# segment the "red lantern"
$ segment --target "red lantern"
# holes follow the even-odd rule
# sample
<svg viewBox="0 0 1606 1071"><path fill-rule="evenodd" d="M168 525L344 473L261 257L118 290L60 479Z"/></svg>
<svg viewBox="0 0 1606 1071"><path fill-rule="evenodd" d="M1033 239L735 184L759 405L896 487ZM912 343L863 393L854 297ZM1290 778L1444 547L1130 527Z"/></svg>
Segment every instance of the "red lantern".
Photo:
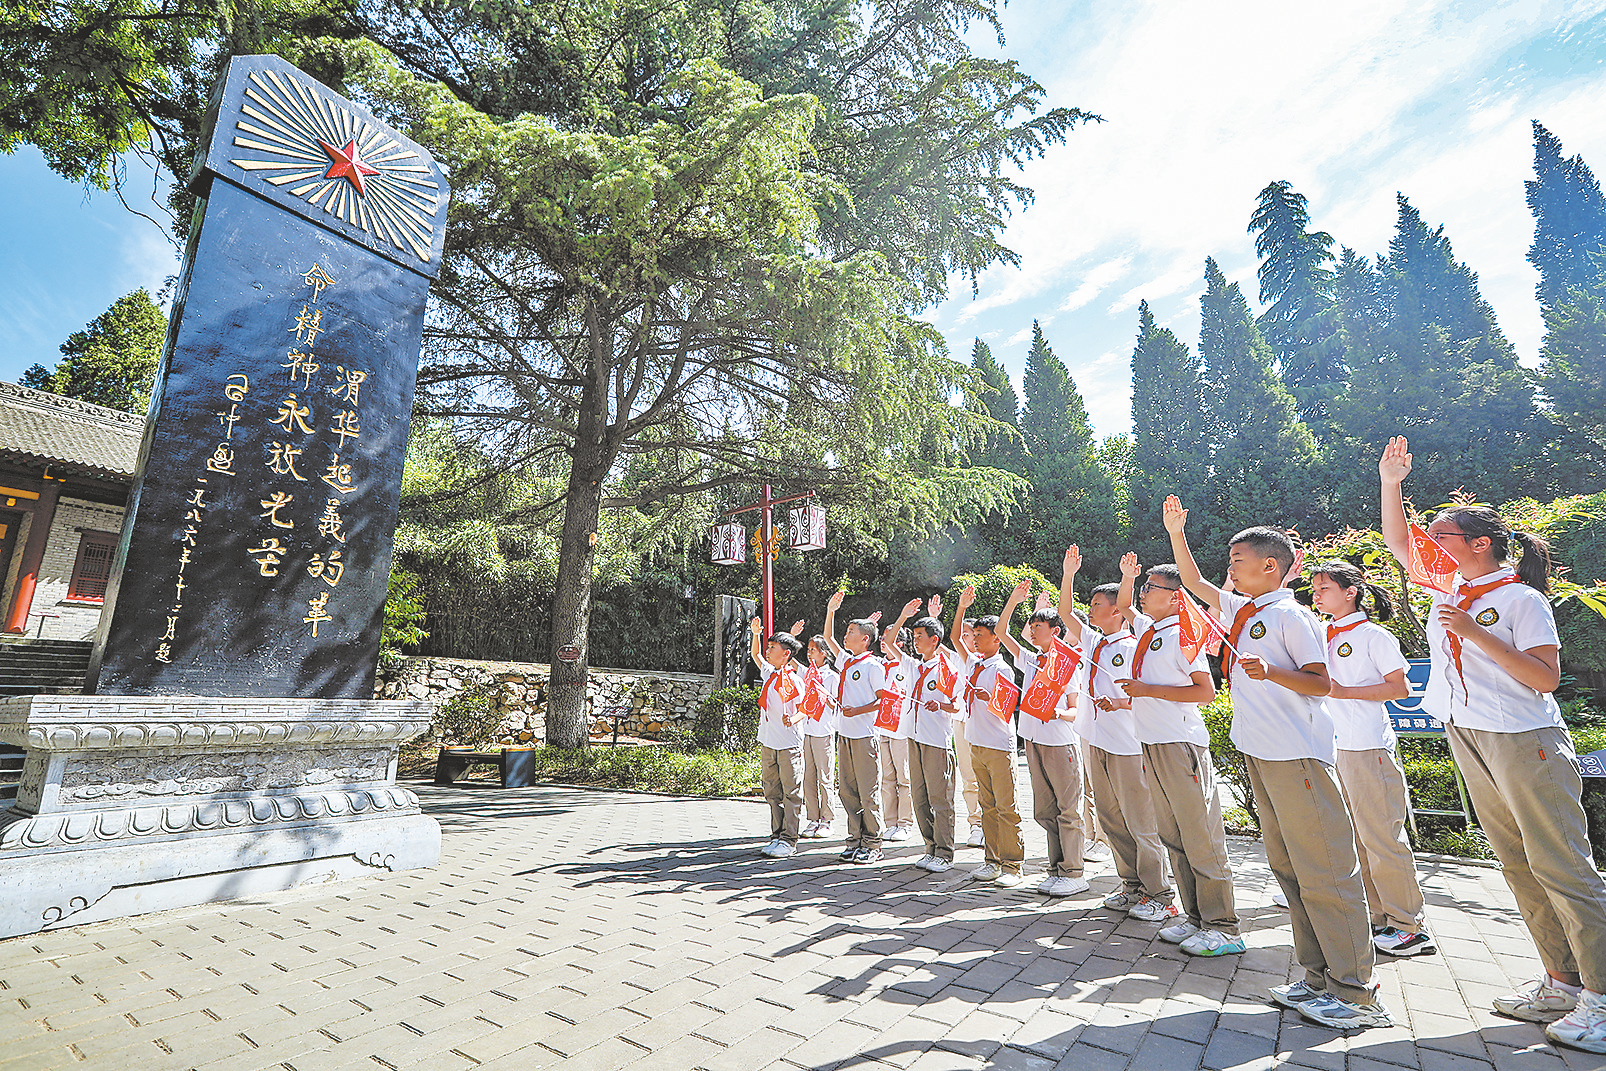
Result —
<svg viewBox="0 0 1606 1071"><path fill-rule="evenodd" d="M746 532L742 526L733 522L728 522L714 527L712 535L712 563L726 565L741 564L746 561Z"/></svg>
<svg viewBox="0 0 1606 1071"><path fill-rule="evenodd" d="M824 508L813 501L792 506L789 511L788 538L787 547L795 551L808 551L825 549L826 514Z"/></svg>

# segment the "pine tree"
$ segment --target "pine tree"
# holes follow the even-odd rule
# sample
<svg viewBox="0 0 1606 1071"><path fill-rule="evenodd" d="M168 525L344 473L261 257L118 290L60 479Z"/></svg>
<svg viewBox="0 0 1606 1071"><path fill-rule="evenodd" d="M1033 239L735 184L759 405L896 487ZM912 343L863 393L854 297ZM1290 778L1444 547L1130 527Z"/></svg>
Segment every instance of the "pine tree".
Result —
<svg viewBox="0 0 1606 1071"><path fill-rule="evenodd" d="M1550 450L1562 493L1588 493L1606 485L1606 277L1601 277L1593 287L1570 289L1568 299L1545 313L1547 332L1541 351L1542 364L1537 379L1549 402L1549 416L1557 431Z"/></svg>
<svg viewBox="0 0 1606 1071"><path fill-rule="evenodd" d="M1561 141L1537 121L1533 121L1535 179L1525 182L1527 203L1535 219L1535 236L1527 258L1539 271L1541 277L1536 289L1542 308L1547 311L1565 302L1569 287L1591 288L1604 265L1595 260L1606 245L1606 196L1581 156L1564 159Z"/></svg>
<svg viewBox="0 0 1606 1071"><path fill-rule="evenodd" d="M142 413L147 409L165 339L168 318L142 287L117 299L109 308L80 331L75 332L59 347L64 358L51 370L37 363L26 370L20 379L23 385L116 409Z"/></svg>
<svg viewBox="0 0 1606 1071"><path fill-rule="evenodd" d="M971 366L990 390L982 399L990 418L1017 430L1015 435L1004 431L990 432L980 458L981 464L1016 472L1024 472L1024 452L1019 434L1019 397L1007 372L992 354L986 342L978 338L974 339Z"/></svg>
<svg viewBox="0 0 1606 1071"><path fill-rule="evenodd" d="M1076 392L1065 366L1055 355L1047 343L1039 322L1033 321L1033 343L1028 353L1023 378L1025 397L1020 423L1027 450L1035 459L1065 449L1075 434L1070 413L1072 395ZM1082 417L1084 424L1087 417L1084 410ZM1075 404L1081 405L1079 396Z"/></svg>
<svg viewBox="0 0 1606 1071"><path fill-rule="evenodd" d="M1139 556L1151 563L1168 559L1170 554L1161 519L1161 506L1167 494L1198 497L1206 487L1209 469L1209 449L1203 432L1204 415L1200 373L1196 359L1170 329L1158 327L1146 300L1139 306L1139 329L1131 361L1133 426L1131 451L1130 526L1134 537L1140 541Z"/></svg>
<svg viewBox="0 0 1606 1071"><path fill-rule="evenodd" d="M1210 506L1211 523L1201 527L1192 523L1196 547L1221 564L1225 561L1227 539L1237 530L1257 524L1325 530L1325 498L1318 501L1314 492L1315 442L1308 428L1297 417L1294 401L1273 370L1273 357L1237 284L1228 282L1213 259L1206 259L1206 292L1201 299L1201 340L1207 416L1213 447L1208 493L1200 497Z"/></svg>
<svg viewBox="0 0 1606 1071"><path fill-rule="evenodd" d="M1258 322L1263 336L1275 352L1282 381L1296 399L1302 420L1320 422L1325 419L1328 402L1341 386L1344 372L1331 315L1333 278L1332 255L1333 238L1329 233L1309 230L1310 219L1306 198L1284 180L1271 183L1261 191L1248 230L1256 235L1256 253L1263 260L1258 270L1260 303L1270 306Z"/></svg>

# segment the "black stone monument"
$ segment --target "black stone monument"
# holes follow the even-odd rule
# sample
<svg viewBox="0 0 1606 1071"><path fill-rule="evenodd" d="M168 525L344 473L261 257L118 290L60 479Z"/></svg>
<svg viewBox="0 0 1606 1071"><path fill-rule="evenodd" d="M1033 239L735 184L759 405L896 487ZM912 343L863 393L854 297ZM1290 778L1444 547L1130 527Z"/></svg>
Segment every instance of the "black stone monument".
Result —
<svg viewBox="0 0 1606 1071"><path fill-rule="evenodd" d="M91 670L91 693L371 699L428 285L439 269L449 187L429 153L276 56L252 56L232 60L213 102L209 144L190 181L201 198L188 248Z"/></svg>

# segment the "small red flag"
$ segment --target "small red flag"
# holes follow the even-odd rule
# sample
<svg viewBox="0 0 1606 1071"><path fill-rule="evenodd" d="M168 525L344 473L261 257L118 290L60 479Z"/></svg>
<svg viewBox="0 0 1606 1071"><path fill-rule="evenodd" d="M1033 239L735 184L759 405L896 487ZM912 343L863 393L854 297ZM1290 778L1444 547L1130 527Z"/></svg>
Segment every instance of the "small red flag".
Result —
<svg viewBox="0 0 1606 1071"><path fill-rule="evenodd" d="M904 696L898 681L892 672L887 672L884 687L879 703L879 709L874 725L889 732L896 732L900 722L901 712Z"/></svg>
<svg viewBox="0 0 1606 1071"><path fill-rule="evenodd" d="M939 663L936 677L938 688L950 699L954 698L958 678L957 674L948 663L946 656L939 655Z"/></svg>
<svg viewBox="0 0 1606 1071"><path fill-rule="evenodd" d="M1179 642L1190 664L1213 638L1218 643L1225 641L1226 634L1219 622L1205 611L1187 594L1183 594L1180 599L1179 620Z"/></svg>
<svg viewBox="0 0 1606 1071"><path fill-rule="evenodd" d="M798 697L800 693L790 668L777 671L781 678L777 690L783 702L789 702Z"/></svg>
<svg viewBox="0 0 1606 1071"><path fill-rule="evenodd" d="M1047 652L1041 656L1042 661L1021 702L1021 710L1045 722L1055 718L1055 706L1069 683L1080 660L1080 653L1056 637Z"/></svg>
<svg viewBox="0 0 1606 1071"><path fill-rule="evenodd" d="M1455 561L1446 549L1415 523L1410 526L1410 551L1407 563L1407 572L1409 580L1423 587L1446 594L1453 594L1452 579L1458 568Z"/></svg>
<svg viewBox="0 0 1606 1071"><path fill-rule="evenodd" d="M988 703L988 711L1007 724L1012 717L1020 699L1020 690L1013 680L1012 675L1001 670L995 679Z"/></svg>
<svg viewBox="0 0 1606 1071"><path fill-rule="evenodd" d="M811 720L819 721L823 716L825 709L821 677L818 667L811 665L805 674L803 697L799 707L803 714Z"/></svg>

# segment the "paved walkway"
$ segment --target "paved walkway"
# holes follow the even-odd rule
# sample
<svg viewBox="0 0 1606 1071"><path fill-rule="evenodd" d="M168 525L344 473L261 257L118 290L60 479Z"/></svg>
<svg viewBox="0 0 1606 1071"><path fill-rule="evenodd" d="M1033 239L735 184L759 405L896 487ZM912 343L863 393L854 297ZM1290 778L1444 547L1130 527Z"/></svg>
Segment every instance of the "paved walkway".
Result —
<svg viewBox="0 0 1606 1071"><path fill-rule="evenodd" d="M752 1071L759 1068L1068 1069L1091 1071L1256 1068L1283 1064L1348 1071L1604 1068L1606 1059L1549 1048L1538 1027L1489 1014L1489 998L1537 973L1537 963L1498 871L1424 862L1431 917L1443 954L1380 965L1384 1000L1401 1025L1345 1038L1268 1004L1264 989L1290 978L1291 948L1285 913L1270 904L1273 881L1256 842L1232 844L1249 953L1216 960L1192 959L1153 938L1155 930L1098 905L1115 883L1108 865L1093 869L1094 894L1053 903L1027 890L997 892L910 868L921 847L902 844L875 868L838 864L834 842L818 842L794 859L772 862L756 854L767 813L761 805L552 788L418 789L447 834L439 869L0 941L0 1071L64 1067L326 1071L381 1068ZM1040 875L1043 839L1027 839Z"/></svg>

